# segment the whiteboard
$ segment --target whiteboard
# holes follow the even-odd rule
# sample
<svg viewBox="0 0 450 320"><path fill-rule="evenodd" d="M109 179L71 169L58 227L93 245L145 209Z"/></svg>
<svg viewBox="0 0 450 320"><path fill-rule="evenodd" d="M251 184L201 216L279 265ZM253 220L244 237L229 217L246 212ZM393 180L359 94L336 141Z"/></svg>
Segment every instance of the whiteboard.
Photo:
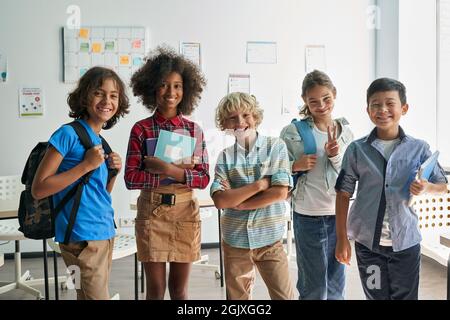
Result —
<svg viewBox="0 0 450 320"><path fill-rule="evenodd" d="M78 29L70 29L66 27L62 28L63 37L64 77L63 81L66 83L74 83L90 68L96 66L101 66L113 69L126 83L130 79L132 74L142 66L146 52L148 51L148 30L144 27L135 26L125 27L113 27L83 26Z"/></svg>

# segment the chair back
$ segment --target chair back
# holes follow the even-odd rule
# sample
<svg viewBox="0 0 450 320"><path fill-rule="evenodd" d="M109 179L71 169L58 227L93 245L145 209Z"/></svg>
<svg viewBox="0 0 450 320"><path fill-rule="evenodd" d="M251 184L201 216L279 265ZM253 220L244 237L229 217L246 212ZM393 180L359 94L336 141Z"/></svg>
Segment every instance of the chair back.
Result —
<svg viewBox="0 0 450 320"><path fill-rule="evenodd" d="M25 186L21 182L21 176L0 176L0 211L9 211L18 210L21 192L24 190Z"/></svg>

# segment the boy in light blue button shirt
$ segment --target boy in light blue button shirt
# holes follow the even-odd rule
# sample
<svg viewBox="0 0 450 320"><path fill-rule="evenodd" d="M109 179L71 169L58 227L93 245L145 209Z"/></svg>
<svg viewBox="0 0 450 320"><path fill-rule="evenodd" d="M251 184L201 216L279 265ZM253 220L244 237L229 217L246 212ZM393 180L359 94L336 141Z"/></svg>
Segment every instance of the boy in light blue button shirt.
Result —
<svg viewBox="0 0 450 320"><path fill-rule="evenodd" d="M285 217L285 200L292 185L289 160L286 146L282 139L263 136L256 131L263 118L263 111L255 97L245 93L235 92L223 97L216 111L216 122L219 128L235 136L235 143L220 153L215 168L215 174L210 193L216 207L224 210L221 216L222 242L227 298L233 300L247 300L251 298L257 268L266 285L271 299L278 300L289 300L293 298L293 288L290 276L288 261L282 242L286 222Z"/></svg>
<svg viewBox="0 0 450 320"><path fill-rule="evenodd" d="M441 166L437 163L428 181L416 180L415 176L420 166L431 154L430 147L426 142L407 135L399 125L400 118L407 113L406 90L403 84L393 79L383 78L374 81L367 90L367 112L371 120L376 126L369 135L351 143L345 152L340 173L336 183L337 198L336 203L336 230L337 236L336 259L343 264L350 264L351 250L349 238L355 240L355 251L361 280L366 297L371 300L418 299L418 293L420 262L420 244L421 238L417 216L408 204L410 196L426 193L443 194L447 192L447 180ZM358 182L357 195L348 215L349 200L353 193Z"/></svg>

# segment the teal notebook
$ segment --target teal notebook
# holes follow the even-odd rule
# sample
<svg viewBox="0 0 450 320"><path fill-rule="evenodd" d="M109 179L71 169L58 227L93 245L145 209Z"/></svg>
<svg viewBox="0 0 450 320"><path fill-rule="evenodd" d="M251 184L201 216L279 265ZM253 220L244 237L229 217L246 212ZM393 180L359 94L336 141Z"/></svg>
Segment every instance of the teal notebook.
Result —
<svg viewBox="0 0 450 320"><path fill-rule="evenodd" d="M415 179L422 179L429 180L430 177L437 163L438 163L439 151L435 151L420 167L416 175ZM415 200L415 196L411 195L408 203L408 207L413 205Z"/></svg>
<svg viewBox="0 0 450 320"><path fill-rule="evenodd" d="M160 130L155 150L154 156L166 162L170 163L179 161L185 158L189 158L193 155L195 147L196 142L196 138L186 135L180 134L173 132L164 130Z"/></svg>

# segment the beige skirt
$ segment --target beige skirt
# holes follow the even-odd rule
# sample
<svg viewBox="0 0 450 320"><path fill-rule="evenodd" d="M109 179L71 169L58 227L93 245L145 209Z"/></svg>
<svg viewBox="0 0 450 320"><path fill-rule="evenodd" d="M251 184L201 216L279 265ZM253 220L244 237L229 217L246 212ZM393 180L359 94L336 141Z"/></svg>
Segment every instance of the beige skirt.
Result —
<svg viewBox="0 0 450 320"><path fill-rule="evenodd" d="M200 250L201 240L200 233L201 225L198 200L194 196L192 190L181 184L173 184L150 190L142 190L137 201L137 216L135 221L135 225L138 260L144 262L177 262L186 263L196 261L200 259Z"/></svg>

